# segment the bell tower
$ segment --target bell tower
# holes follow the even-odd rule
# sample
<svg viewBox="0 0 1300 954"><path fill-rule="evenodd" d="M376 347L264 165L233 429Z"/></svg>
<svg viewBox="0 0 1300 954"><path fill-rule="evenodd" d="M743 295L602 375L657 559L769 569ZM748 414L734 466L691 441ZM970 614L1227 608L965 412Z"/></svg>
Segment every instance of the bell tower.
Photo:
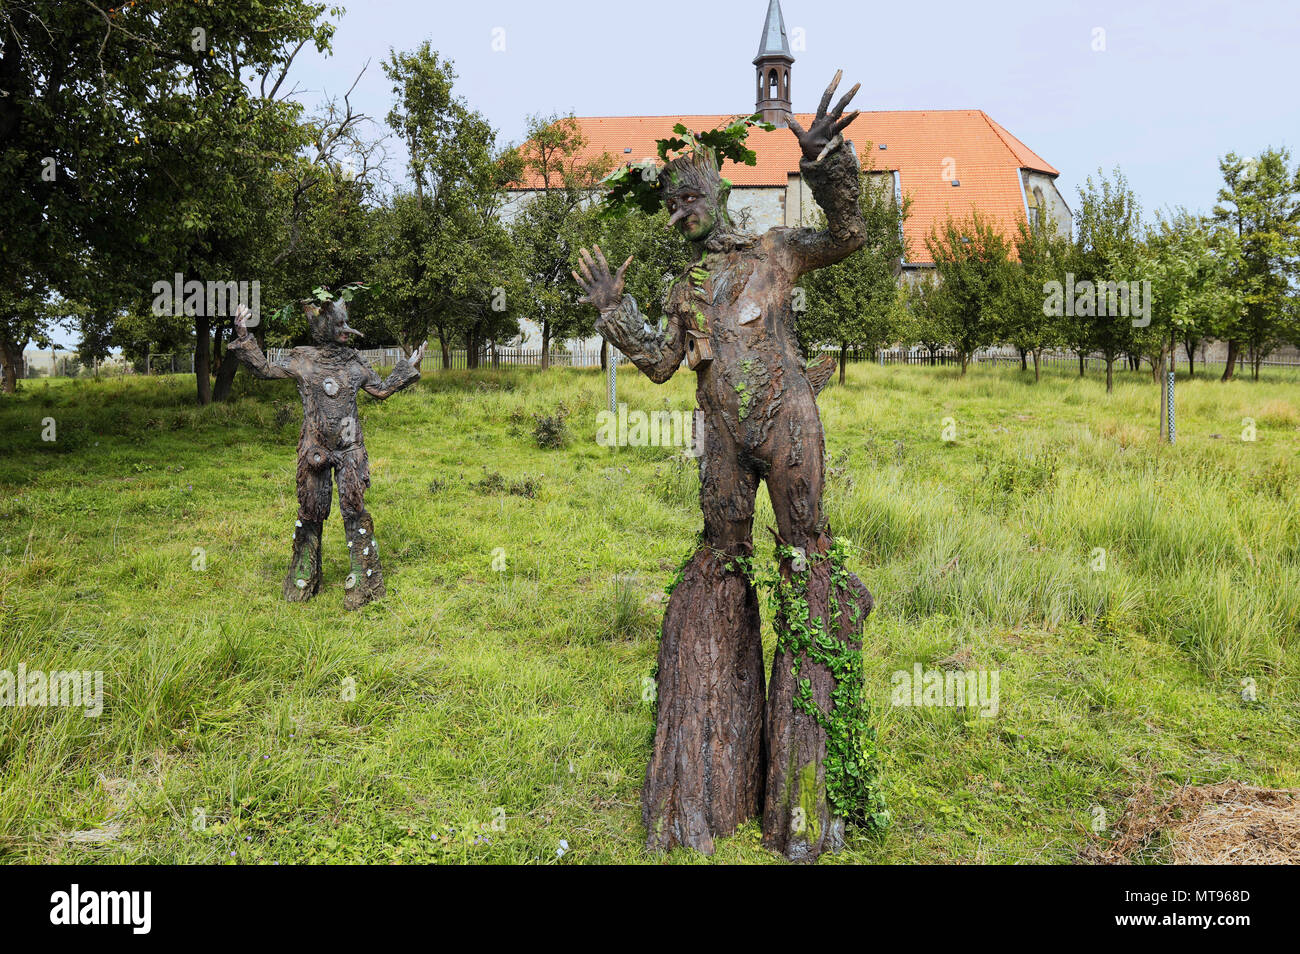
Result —
<svg viewBox="0 0 1300 954"><path fill-rule="evenodd" d="M769 0L758 52L753 61L756 68L756 111L762 115L762 119L779 127L786 127L791 114L790 72L794 61L787 38L779 0Z"/></svg>

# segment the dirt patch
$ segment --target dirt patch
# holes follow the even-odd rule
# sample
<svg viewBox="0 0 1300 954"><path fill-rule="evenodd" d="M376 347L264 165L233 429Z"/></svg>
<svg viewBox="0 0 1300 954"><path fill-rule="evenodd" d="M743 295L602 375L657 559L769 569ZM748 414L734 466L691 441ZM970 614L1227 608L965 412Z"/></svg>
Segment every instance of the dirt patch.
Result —
<svg viewBox="0 0 1300 954"><path fill-rule="evenodd" d="M1167 841L1170 863L1196 865L1251 864L1300 864L1300 790L1265 789L1229 780L1218 784L1180 789L1161 803L1150 785L1145 786L1131 797L1112 839L1096 839L1081 852L1082 861L1101 864L1126 864L1150 860L1144 856L1161 834Z"/></svg>

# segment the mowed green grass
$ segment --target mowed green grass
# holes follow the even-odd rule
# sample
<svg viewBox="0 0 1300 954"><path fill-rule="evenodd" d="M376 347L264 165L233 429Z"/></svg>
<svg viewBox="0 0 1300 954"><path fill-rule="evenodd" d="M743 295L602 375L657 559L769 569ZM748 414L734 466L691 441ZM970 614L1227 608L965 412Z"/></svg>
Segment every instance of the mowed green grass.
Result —
<svg viewBox="0 0 1300 954"><path fill-rule="evenodd" d="M652 710L642 693L654 665L665 588L700 528L695 468L664 448L599 448L594 439L605 383L595 371L430 372L416 388L362 410L374 480L369 496L390 595L356 615L341 611L346 553L337 509L326 526L325 591L309 605L286 605L279 596L295 516L294 449L300 410L291 385L239 378L237 403L196 409L191 378L27 383L19 397L0 400L0 669L104 670L105 710L98 720L62 708L0 708L0 858L33 862L701 862L694 853L646 854L638 798L652 739ZM1265 786L1300 786L1300 379L1279 374L1260 382L1179 381L1177 446L1157 442L1157 392L1148 374L1121 374L1111 396L1098 378L1053 372L1038 384L1016 370L864 366L820 396L831 467L826 510L878 604L866 627L867 680L894 826L882 837L854 834L835 862L1071 862L1088 839L1099 807L1113 825L1132 790L1234 779ZM890 706L891 672L922 667L997 670L999 713ZM634 409L693 407L693 376L683 372L663 388L625 371L618 394ZM771 862L753 822L718 845L719 862ZM533 417L563 406L568 410L568 447L543 451L532 437ZM755 535L759 562L772 559L771 507L761 493ZM43 418L54 418L56 441L41 440ZM1257 440L1242 441L1243 418L1254 419Z"/></svg>

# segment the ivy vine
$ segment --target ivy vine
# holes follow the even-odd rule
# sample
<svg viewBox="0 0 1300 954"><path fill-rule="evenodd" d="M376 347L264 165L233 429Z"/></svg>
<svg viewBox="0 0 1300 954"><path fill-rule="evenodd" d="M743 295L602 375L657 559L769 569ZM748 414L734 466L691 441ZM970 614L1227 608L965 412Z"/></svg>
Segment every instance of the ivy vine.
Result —
<svg viewBox="0 0 1300 954"><path fill-rule="evenodd" d="M803 569L792 569L788 579L775 569L756 574L753 558L733 557L732 566L745 572L756 585L769 591L769 604L786 627L777 627L777 651L789 654L795 687L791 705L815 719L826 733L827 743L824 771L828 801L834 813L848 823L883 832L891 820L881 788L877 736L863 692L865 674L862 651L835 637L842 611L836 594L849 591L849 573L845 566L847 546L837 539L827 554L802 554L787 546L777 546L777 557ZM829 621L812 617L808 599L808 587L814 563L830 562ZM829 713L823 711L812 695L811 679L801 677L804 659L827 668L836 680ZM849 610L854 627L862 622L861 611L854 601Z"/></svg>

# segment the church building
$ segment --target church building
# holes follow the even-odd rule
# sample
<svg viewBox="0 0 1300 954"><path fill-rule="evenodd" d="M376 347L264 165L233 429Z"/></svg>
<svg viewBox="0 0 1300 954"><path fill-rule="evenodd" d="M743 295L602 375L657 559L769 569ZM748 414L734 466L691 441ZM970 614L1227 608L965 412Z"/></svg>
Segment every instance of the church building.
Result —
<svg viewBox="0 0 1300 954"><path fill-rule="evenodd" d="M1010 239L1015 237L1018 220L1050 216L1061 234L1070 235L1071 212L1056 186L1058 170L978 108L949 110L863 111L846 132L865 170L898 197L911 196L911 213L905 225L906 254L901 265L905 276L932 269L924 240L950 216L961 219L976 210ZM792 78L794 61L779 0L770 0L753 66L755 73L755 111L777 127L772 131L752 130L747 144L758 154L755 167L725 163L721 173L733 183L729 207L737 223L751 231L812 223L818 208L799 171L799 146L788 128L792 114L805 129L812 123L812 113L792 113ZM585 160L607 155L628 164L656 158L655 140L669 135L678 121L697 132L714 128L732 119L733 115L683 115L578 117L576 122L587 142ZM519 201L541 186L530 181L515 190ZM844 63L846 82L855 74L854 63Z"/></svg>

